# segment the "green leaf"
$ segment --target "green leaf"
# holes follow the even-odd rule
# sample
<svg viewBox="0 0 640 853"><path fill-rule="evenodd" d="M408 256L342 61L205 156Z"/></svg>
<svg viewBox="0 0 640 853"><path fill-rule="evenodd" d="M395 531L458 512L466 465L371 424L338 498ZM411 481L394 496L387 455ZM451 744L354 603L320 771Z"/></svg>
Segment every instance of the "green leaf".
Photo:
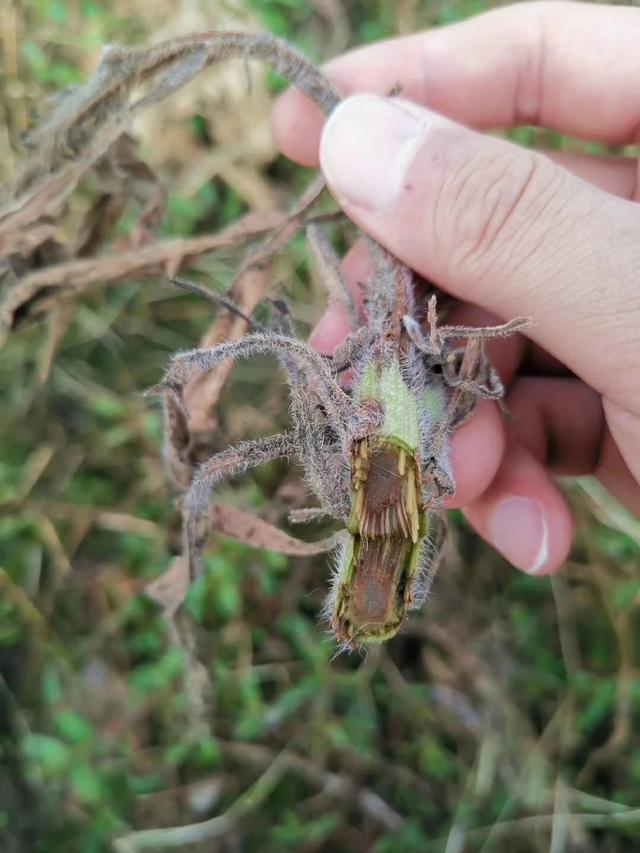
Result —
<svg viewBox="0 0 640 853"><path fill-rule="evenodd" d="M142 693L154 692L168 688L177 677L182 673L184 663L182 655L178 649L171 649L155 663L139 666L129 674L129 681L132 687Z"/></svg>
<svg viewBox="0 0 640 853"><path fill-rule="evenodd" d="M221 757L220 748L216 739L212 737L207 737L197 741L194 746L194 760L197 765L202 768L211 768L219 764Z"/></svg>
<svg viewBox="0 0 640 853"><path fill-rule="evenodd" d="M165 762L171 765L180 765L187 761L191 748L191 744L187 741L179 741L172 744L165 750L163 758Z"/></svg>
<svg viewBox="0 0 640 853"><path fill-rule="evenodd" d="M147 794L162 790L163 786L163 781L160 775L153 773L137 776L129 776L127 779L127 784L130 791L135 795Z"/></svg>
<svg viewBox="0 0 640 853"><path fill-rule="evenodd" d="M99 774L87 763L81 763L76 765L71 769L70 778L72 788L78 799L87 804L95 804L99 803L103 795L103 785Z"/></svg>
<svg viewBox="0 0 640 853"><path fill-rule="evenodd" d="M210 769L219 763L221 755L217 740L212 737L205 737L195 741L187 739L172 744L164 753L164 759L168 764L180 766L189 762L201 769Z"/></svg>
<svg viewBox="0 0 640 853"><path fill-rule="evenodd" d="M42 681L42 694L44 701L48 704L52 705L61 701L64 695L64 691L60 674L53 666L47 665L43 672Z"/></svg>
<svg viewBox="0 0 640 853"><path fill-rule="evenodd" d="M203 574L198 578L189 591L186 601L186 607L190 615L201 624L207 625L214 614L224 620L236 618L242 611L242 600L239 587L242 569L238 563L225 558L219 554L205 556Z"/></svg>
<svg viewBox="0 0 640 853"><path fill-rule="evenodd" d="M70 743L82 743L91 740L94 734L93 728L90 722L84 717L71 710L65 710L58 713L54 716L54 723L61 736Z"/></svg>
<svg viewBox="0 0 640 853"><path fill-rule="evenodd" d="M627 610L640 595L640 580L632 579L626 581L618 582L613 586L611 595L613 604L616 610Z"/></svg>
<svg viewBox="0 0 640 853"><path fill-rule="evenodd" d="M67 745L57 738L43 734L33 733L26 736L22 742L22 751L27 761L37 765L43 774L50 776L58 775L67 768L71 758L71 752Z"/></svg>

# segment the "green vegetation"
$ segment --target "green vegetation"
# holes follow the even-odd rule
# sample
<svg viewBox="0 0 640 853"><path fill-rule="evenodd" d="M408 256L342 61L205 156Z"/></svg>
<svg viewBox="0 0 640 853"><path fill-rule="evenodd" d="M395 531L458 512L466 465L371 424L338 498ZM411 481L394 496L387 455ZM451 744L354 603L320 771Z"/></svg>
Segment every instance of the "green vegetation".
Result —
<svg viewBox="0 0 640 853"><path fill-rule="evenodd" d="M165 287L160 276L95 287L77 303L52 361L47 353L54 320L21 326L0 354L0 848L8 853L102 853L133 829L173 827L226 815L218 839L183 846L188 852L235 848L250 851L524 851L606 850L612 853L634 849L640 829L640 597L638 528L590 482L570 487L579 532L567 571L553 580L528 578L511 570L455 516L452 541L432 598L399 636L374 654L334 657L334 643L318 619L329 575L325 558L285 558L216 536L206 555L205 573L187 596L203 671L176 649L159 607L144 592L148 583L168 569L179 545L178 518L161 464L161 414L140 392L158 380L171 352L195 346L211 321L211 305ZM223 153L230 140L247 138L255 115L268 115L268 91L281 85L268 74L262 95L232 81L214 116L205 109L214 84L186 89L179 105L140 128L140 144L170 192L159 231L164 236L212 233L248 208L290 201L309 178L255 138L237 161ZM47 95L86 76L104 41L148 41L185 31L179 5L162 0L155 4L40 0L11 8L4 20L2 115L13 144L1 138L2 180L8 181L17 161L18 139ZM228 11L243 4L203 4L198 28L229 24L231 15L286 36L315 58L405 29L467 17L485 7L476 1L314 3L309 0L252 0L239 12ZM258 360L237 366L218 407L221 445L271 430L287 417L282 379L271 362ZM224 496L238 505L282 516L290 495L301 493L295 471L273 464L225 487ZM279 261L277 280L303 330L318 316L323 296L310 288L302 241L296 240ZM235 249L197 260L190 274L224 290L242 255ZM212 706L204 728L192 724L189 683L204 674ZM233 125L236 108L230 93L253 100L248 125ZM128 238L134 216L125 210L113 229L113 246ZM519 141L537 145L538 131L526 130Z"/></svg>

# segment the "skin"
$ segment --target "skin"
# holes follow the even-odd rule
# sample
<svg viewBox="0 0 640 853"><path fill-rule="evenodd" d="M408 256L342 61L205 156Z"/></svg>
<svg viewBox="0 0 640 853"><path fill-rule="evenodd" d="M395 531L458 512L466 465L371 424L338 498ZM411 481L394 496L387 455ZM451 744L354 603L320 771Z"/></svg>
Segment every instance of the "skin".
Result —
<svg viewBox="0 0 640 853"><path fill-rule="evenodd" d="M505 423L493 403L484 402L453 438L453 465L458 487L452 506L461 506L474 528L519 568L542 575L557 570L567 557L573 533L572 516L552 477L593 474L631 511L640 516L640 196L635 158L597 157L580 153L528 151L484 131L534 124L583 140L619 145L639 143L640 10L545 1L506 7L455 25L368 46L331 61L325 72L346 98L326 123L312 104L297 91L287 92L275 106L273 132L282 153L305 165L321 165L331 191L349 216L396 256L464 302L452 322L482 325L524 315L536 323L526 336L490 342L489 351L508 389L507 405L512 417ZM331 305L312 335L312 343L322 352L331 352L348 331L348 321L338 305ZM345 272L356 294L369 273L366 251L358 243L344 259ZM380 98L399 85L401 99Z"/></svg>

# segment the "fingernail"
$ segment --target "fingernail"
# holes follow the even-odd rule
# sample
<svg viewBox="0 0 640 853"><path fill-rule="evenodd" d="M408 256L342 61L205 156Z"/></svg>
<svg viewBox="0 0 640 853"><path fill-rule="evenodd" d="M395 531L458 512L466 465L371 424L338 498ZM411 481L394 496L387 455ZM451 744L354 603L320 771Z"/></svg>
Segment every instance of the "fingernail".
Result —
<svg viewBox="0 0 640 853"><path fill-rule="evenodd" d="M530 574L538 574L544 567L549 557L548 540L548 527L541 507L535 502L526 497L516 496L501 502L492 513L489 523L489 536L494 546L510 562L516 567Z"/></svg>
<svg viewBox="0 0 640 853"><path fill-rule="evenodd" d="M359 95L348 98L337 107L325 125L320 144L320 163L328 183L341 204L354 204L372 212L383 213L391 207L402 186L408 171L431 125L431 121L418 118L399 102L373 95Z"/></svg>

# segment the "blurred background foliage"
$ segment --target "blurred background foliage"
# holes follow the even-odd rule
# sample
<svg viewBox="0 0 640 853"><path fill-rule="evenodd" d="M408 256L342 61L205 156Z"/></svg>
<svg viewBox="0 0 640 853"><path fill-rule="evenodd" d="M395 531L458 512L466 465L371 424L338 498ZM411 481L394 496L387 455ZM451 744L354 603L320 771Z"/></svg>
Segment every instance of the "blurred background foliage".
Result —
<svg viewBox="0 0 640 853"><path fill-rule="evenodd" d="M170 827L221 817L208 840L180 847L185 850L424 851L626 851L640 848L639 527L590 480L566 485L578 522L575 546L565 572L553 579L533 579L513 571L455 517L451 544L432 598L399 636L377 653L334 656L333 642L317 619L329 575L325 559L288 559L216 537L207 555L205 575L190 592L187 609L198 625L199 652L212 687L206 732L190 727L184 658L172 644L158 607L144 594L145 585L169 566L177 546L177 516L161 463L161 414L140 392L158 379L171 351L194 346L211 321L211 306L148 278L95 289L79 303L51 364L45 324L21 327L1 353L0 371L0 851L99 853L133 829ZM8 184L20 157L20 139L49 95L88 76L105 42L148 42L214 27L273 30L319 61L356 44L470 16L486 7L480 0L228 0L39 1L18 3L0 2L0 179ZM230 62L202 76L136 122L133 133L142 156L161 177L167 192L161 235L212 233L246 210L266 211L288 205L310 176L276 154L269 136L268 113L282 82L264 69L254 75L250 91L241 62ZM267 431L287 418L282 378L271 362L258 360L236 366L218 409L221 445ZM296 471L275 464L225 486L224 498L277 519L300 487ZM302 332L322 310L323 295L310 286L303 241L296 238L278 262L276 279ZM224 290L243 254L231 250L199 258L188 274ZM516 132L521 143L571 147L575 142L527 127ZM134 220L126 210L112 228L115 251ZM90 185L74 200L78 224L91 202Z"/></svg>

